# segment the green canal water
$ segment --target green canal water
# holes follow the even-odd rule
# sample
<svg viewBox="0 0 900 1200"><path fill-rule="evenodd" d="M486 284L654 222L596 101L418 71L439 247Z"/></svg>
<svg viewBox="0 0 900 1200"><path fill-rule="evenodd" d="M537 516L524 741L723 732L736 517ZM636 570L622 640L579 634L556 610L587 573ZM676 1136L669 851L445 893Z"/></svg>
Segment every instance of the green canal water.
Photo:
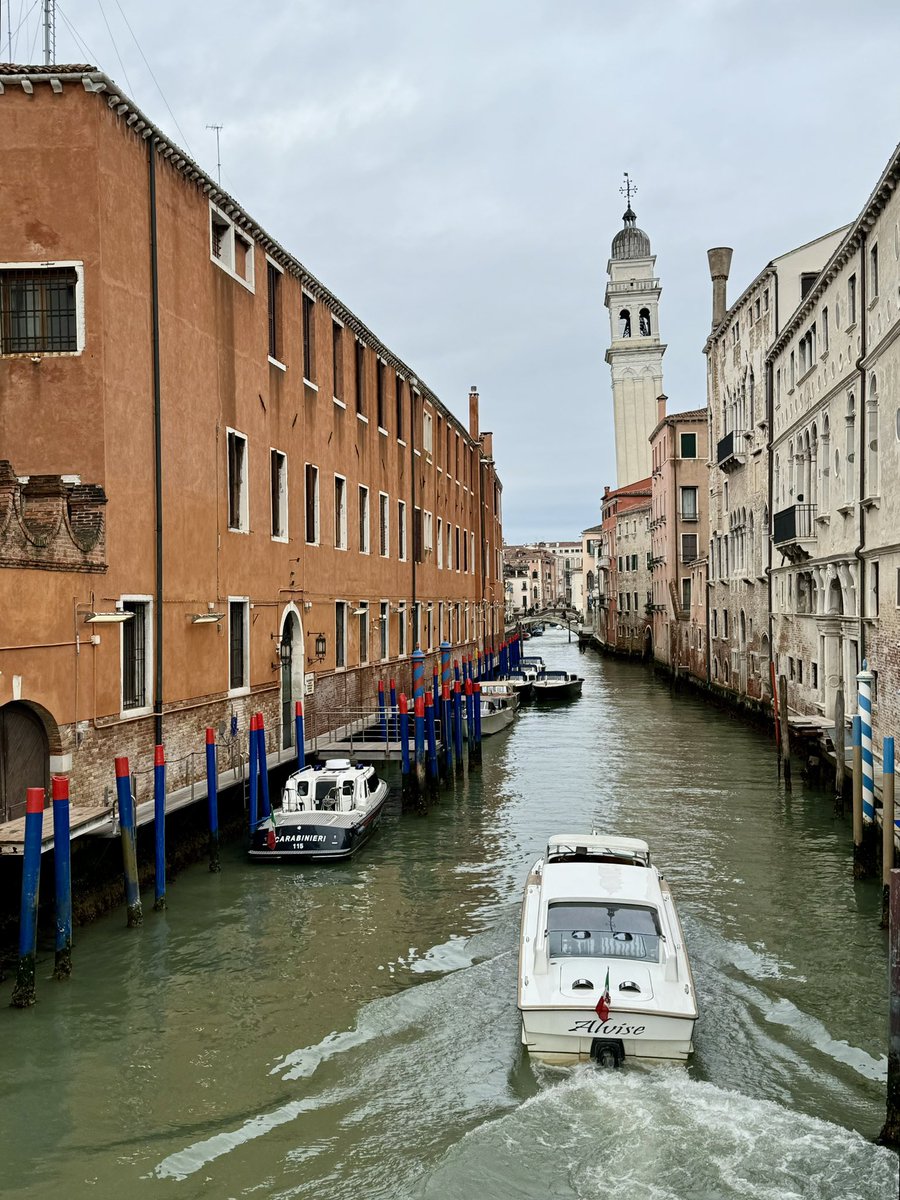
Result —
<svg viewBox="0 0 900 1200"><path fill-rule="evenodd" d="M580 653L559 631L532 644L555 666L578 667L586 677L583 699L561 708L523 710L512 730L485 743L484 764L424 817L401 813L397 802L356 862L333 867L252 867L232 845L216 877L199 864L170 885L168 913L147 912L143 929L127 931L122 910L77 933L74 976L67 985L49 982L50 959L40 965L38 1006L25 1013L6 1009L11 983L0 985L0 1186L4 1196L185 1200L196 1197L435 1198L603 1198L607 1200L894 1200L898 1160L870 1142L883 1122L887 1004L885 934L878 929L879 888L851 881L848 822L833 819L830 798L798 787L790 797L778 785L769 740L687 695L674 696L646 670ZM518 909L526 870L552 832L591 827L647 837L673 886L687 937L702 1008L689 1066L554 1069L531 1065L521 1053L515 995Z"/></svg>

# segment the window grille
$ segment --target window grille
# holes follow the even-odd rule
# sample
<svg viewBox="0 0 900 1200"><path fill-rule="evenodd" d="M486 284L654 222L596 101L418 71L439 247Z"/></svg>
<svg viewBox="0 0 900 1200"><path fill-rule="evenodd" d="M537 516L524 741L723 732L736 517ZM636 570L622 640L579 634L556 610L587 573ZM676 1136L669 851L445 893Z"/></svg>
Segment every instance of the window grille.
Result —
<svg viewBox="0 0 900 1200"><path fill-rule="evenodd" d="M52 268L33 270L27 269L0 270L0 354L70 352L77 351L76 306L76 272L74 268Z"/></svg>

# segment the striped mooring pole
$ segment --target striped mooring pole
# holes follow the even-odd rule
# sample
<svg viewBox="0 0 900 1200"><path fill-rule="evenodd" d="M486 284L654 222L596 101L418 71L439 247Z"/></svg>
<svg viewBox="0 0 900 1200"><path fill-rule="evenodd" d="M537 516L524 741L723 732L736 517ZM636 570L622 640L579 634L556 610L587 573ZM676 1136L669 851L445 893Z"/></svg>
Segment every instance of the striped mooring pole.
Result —
<svg viewBox="0 0 900 1200"><path fill-rule="evenodd" d="M871 693L873 674L868 668L868 660L863 660L862 669L857 676L858 696L858 707L862 753L862 812L864 825L874 822L875 815L874 768L872 732L872 710Z"/></svg>
<svg viewBox="0 0 900 1200"><path fill-rule="evenodd" d="M140 896L136 849L135 808L134 799L131 788L129 761L125 755L115 758L116 786L123 860L127 921L127 927L131 928L143 924L143 917Z"/></svg>
<svg viewBox="0 0 900 1200"><path fill-rule="evenodd" d="M425 775L424 712L425 672L425 655L418 645L412 654L413 666L414 733L415 751L415 784L420 794L424 791Z"/></svg>
<svg viewBox="0 0 900 1200"><path fill-rule="evenodd" d="M457 678L454 682L453 694L453 715L455 763L457 774L462 774L464 767L463 760L462 703L461 684Z"/></svg>
<svg viewBox="0 0 900 1200"><path fill-rule="evenodd" d="M425 696L425 712L426 734L428 753L428 788L432 796L436 796L438 789L438 766L436 740L435 708L431 692L427 692Z"/></svg>
<svg viewBox="0 0 900 1200"><path fill-rule="evenodd" d="M480 763L482 755L481 701L481 686L479 682L474 683L474 726L475 732L474 741L472 749L474 753L470 757L470 761Z"/></svg>
<svg viewBox="0 0 900 1200"><path fill-rule="evenodd" d="M11 1000L11 1007L22 1008L29 1007L35 1003L35 963L37 944L38 903L44 800L44 790L40 788L28 788L26 792L26 806L19 939L19 955L16 981Z"/></svg>
<svg viewBox="0 0 900 1200"><path fill-rule="evenodd" d="M71 860L69 779L65 776L52 776L51 783L54 847L55 897L55 962L53 978L61 980L71 976L72 924Z"/></svg>
<svg viewBox="0 0 900 1200"><path fill-rule="evenodd" d="M410 795L412 788L410 768L408 704L406 695L402 692L398 698L398 720L401 761L401 795L404 799Z"/></svg>
<svg viewBox="0 0 900 1200"><path fill-rule="evenodd" d="M474 694L472 681L466 677L464 684L464 689L466 720L466 741L470 756L474 743L475 732L474 727L474 707L473 698Z"/></svg>
<svg viewBox="0 0 900 1200"><path fill-rule="evenodd" d="M453 761L454 757L453 746L450 693L449 674L449 665L447 672L448 681L443 683L442 688L441 713L441 726L444 752L443 759L443 770L445 786L449 786L453 776Z"/></svg>
<svg viewBox="0 0 900 1200"><path fill-rule="evenodd" d="M388 740L386 708L384 681L379 678L377 686L377 700L379 720L380 736L382 741L387 742Z"/></svg>
<svg viewBox="0 0 900 1200"><path fill-rule="evenodd" d="M255 832L258 822L258 754L257 731L257 717L253 713L250 718L249 737L249 825L251 838Z"/></svg>
<svg viewBox="0 0 900 1200"><path fill-rule="evenodd" d="M303 703L299 700L295 702L295 739L297 755L297 766L300 771L305 768L305 737Z"/></svg>
<svg viewBox="0 0 900 1200"><path fill-rule="evenodd" d="M271 813L269 786L264 720L262 712L256 714L257 720L258 756L260 775L260 785L261 815L263 820L268 819Z"/></svg>
<svg viewBox="0 0 900 1200"><path fill-rule="evenodd" d="M389 686L390 716L390 735L392 739L398 737L397 720L397 703L396 680L390 677Z"/></svg>
<svg viewBox="0 0 900 1200"><path fill-rule="evenodd" d="M166 882L165 825L166 767L164 746L156 744L154 754L154 824L155 846L155 888L154 911L163 911L166 907Z"/></svg>
<svg viewBox="0 0 900 1200"><path fill-rule="evenodd" d="M205 736L206 740L205 752L206 760L209 839L209 871L216 874L221 870L219 856L218 800L217 791L217 752L214 728L207 727Z"/></svg>

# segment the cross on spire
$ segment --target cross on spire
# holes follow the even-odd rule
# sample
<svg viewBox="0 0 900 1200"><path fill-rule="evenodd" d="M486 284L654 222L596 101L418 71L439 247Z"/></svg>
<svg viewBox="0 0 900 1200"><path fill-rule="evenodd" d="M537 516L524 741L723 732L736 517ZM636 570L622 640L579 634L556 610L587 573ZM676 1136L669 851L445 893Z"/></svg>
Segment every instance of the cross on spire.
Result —
<svg viewBox="0 0 900 1200"><path fill-rule="evenodd" d="M630 210L632 197L638 191L637 187L633 182L628 172L624 172L624 184L619 190L622 195L626 196L627 206Z"/></svg>

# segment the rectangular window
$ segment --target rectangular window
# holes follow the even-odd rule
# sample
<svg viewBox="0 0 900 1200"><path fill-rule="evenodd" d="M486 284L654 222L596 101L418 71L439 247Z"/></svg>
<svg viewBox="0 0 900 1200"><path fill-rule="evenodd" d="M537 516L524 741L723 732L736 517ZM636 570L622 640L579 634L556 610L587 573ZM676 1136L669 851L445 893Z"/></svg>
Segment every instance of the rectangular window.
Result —
<svg viewBox="0 0 900 1200"><path fill-rule="evenodd" d="M426 454L433 454L433 420L431 412L423 409L423 448Z"/></svg>
<svg viewBox="0 0 900 1200"><path fill-rule="evenodd" d="M462 569L464 573L468 573L469 568L468 549L468 538L464 529L462 532L462 546L463 558Z"/></svg>
<svg viewBox="0 0 900 1200"><path fill-rule="evenodd" d="M335 668L345 668L347 664L346 650L347 646L347 603L338 600L335 605Z"/></svg>
<svg viewBox="0 0 900 1200"><path fill-rule="evenodd" d="M332 355L333 377L333 397L343 402L344 398L343 363L343 327L337 322L332 320Z"/></svg>
<svg viewBox="0 0 900 1200"><path fill-rule="evenodd" d="M459 526L456 526L455 531L455 568L458 572L460 569L460 530Z"/></svg>
<svg viewBox="0 0 900 1200"><path fill-rule="evenodd" d="M239 230L223 212L210 204L210 256L212 261L229 274L243 283L251 292L255 284L253 242L243 231Z"/></svg>
<svg viewBox="0 0 900 1200"><path fill-rule="evenodd" d="M685 521L693 522L699 520L698 505L698 489L696 486L680 487L681 499L680 497L681 519Z"/></svg>
<svg viewBox="0 0 900 1200"><path fill-rule="evenodd" d="M793 657L789 656L788 660L789 674L789 678L792 682L795 680L795 661Z"/></svg>
<svg viewBox="0 0 900 1200"><path fill-rule="evenodd" d="M379 649L380 657L383 661L389 658L389 613L390 607L388 601L381 601L379 608Z"/></svg>
<svg viewBox="0 0 900 1200"><path fill-rule="evenodd" d="M823 355L829 351L829 318L828 307L823 307L821 317L822 339L822 345Z"/></svg>
<svg viewBox="0 0 900 1200"><path fill-rule="evenodd" d="M273 263L267 260L268 310L268 354L272 358L280 361L281 339L280 319L281 297L281 270Z"/></svg>
<svg viewBox="0 0 900 1200"><path fill-rule="evenodd" d="M728 639L729 633L729 613L727 609L723 609L723 636Z"/></svg>
<svg viewBox="0 0 900 1200"><path fill-rule="evenodd" d="M249 601L245 599L229 599L229 689L233 691L249 687Z"/></svg>
<svg viewBox="0 0 900 1200"><path fill-rule="evenodd" d="M270 452L271 506L271 521L272 537L286 540L288 531L287 462L286 454L273 448Z"/></svg>
<svg viewBox="0 0 900 1200"><path fill-rule="evenodd" d="M877 617L879 614L880 601L879 570L880 565L878 561L872 561L870 565L870 616Z"/></svg>
<svg viewBox="0 0 900 1200"><path fill-rule="evenodd" d="M418 506L414 507L413 526L413 560L418 563L423 562L422 539L422 511Z"/></svg>
<svg viewBox="0 0 900 1200"><path fill-rule="evenodd" d="M379 494L379 555L386 558L390 555L389 525L389 496L383 492Z"/></svg>
<svg viewBox="0 0 900 1200"><path fill-rule="evenodd" d="M811 672L811 685L813 689L818 689L818 666L817 662L811 662L810 666Z"/></svg>
<svg viewBox="0 0 900 1200"><path fill-rule="evenodd" d="M334 548L343 550L347 550L347 490L346 481L342 476L334 475Z"/></svg>
<svg viewBox="0 0 900 1200"><path fill-rule="evenodd" d="M305 292L302 292L302 328L303 350L303 374L306 381L312 383L316 383L315 328L315 300Z"/></svg>
<svg viewBox="0 0 900 1200"><path fill-rule="evenodd" d="M697 456L697 435L694 433L680 433L680 457L683 459L695 459Z"/></svg>
<svg viewBox="0 0 900 1200"><path fill-rule="evenodd" d="M792 391L794 387L796 379L796 365L795 352L793 349L790 354L790 387Z"/></svg>
<svg viewBox="0 0 900 1200"><path fill-rule="evenodd" d="M433 517L431 512L426 510L423 515L423 549L425 553L433 551Z"/></svg>
<svg viewBox="0 0 900 1200"><path fill-rule="evenodd" d="M416 602L413 606L413 627L412 631L413 639L413 649L421 648L421 602Z"/></svg>
<svg viewBox="0 0 900 1200"><path fill-rule="evenodd" d="M358 492L358 530L359 550L360 554L370 554L370 539L369 530L370 526L369 509L369 488L363 485L359 485Z"/></svg>
<svg viewBox="0 0 900 1200"><path fill-rule="evenodd" d="M869 296L870 300L876 299L879 294L878 250L877 243L871 246L869 254Z"/></svg>
<svg viewBox="0 0 900 1200"><path fill-rule="evenodd" d="M470 533L470 569L472 574L475 574L475 537L474 533Z"/></svg>
<svg viewBox="0 0 900 1200"><path fill-rule="evenodd" d="M407 613L405 601L399 605L398 620L398 655L404 657L407 652Z"/></svg>
<svg viewBox="0 0 900 1200"><path fill-rule="evenodd" d="M0 354L72 353L79 351L78 336L77 301L78 276L75 267L26 268L0 269Z"/></svg>
<svg viewBox="0 0 900 1200"><path fill-rule="evenodd" d="M426 607L426 630L427 640L424 648L430 651L433 646L433 606L430 602Z"/></svg>
<svg viewBox="0 0 900 1200"><path fill-rule="evenodd" d="M438 621L437 634L439 642L445 638L445 622L444 618L445 606L443 601L440 601L438 605ZM447 634L447 640L451 640L449 634Z"/></svg>
<svg viewBox="0 0 900 1200"><path fill-rule="evenodd" d="M307 543L317 545L319 541L319 472L317 467L311 464L305 464L305 537Z"/></svg>
<svg viewBox="0 0 900 1200"><path fill-rule="evenodd" d="M376 403L377 423L378 429L386 429L385 396L385 363L379 359L376 362Z"/></svg>
<svg viewBox="0 0 900 1200"><path fill-rule="evenodd" d="M249 528L247 473L247 438L242 434L233 430L227 430L228 515L228 526L231 531L247 532Z"/></svg>
<svg viewBox="0 0 900 1200"><path fill-rule="evenodd" d="M368 603L363 601L359 605L357 610L358 628L358 638L359 660L360 665L367 663L369 659L369 612Z"/></svg>
<svg viewBox="0 0 900 1200"><path fill-rule="evenodd" d="M399 373L395 378L395 413L396 435L398 440L403 440L405 427L404 422L404 411L403 380Z"/></svg>
<svg viewBox="0 0 900 1200"><path fill-rule="evenodd" d="M122 712L148 707L149 703L148 682L151 672L149 657L150 639L150 628L149 621L150 605L149 601L125 600L122 604L122 612L133 614L122 626Z"/></svg>
<svg viewBox="0 0 900 1200"><path fill-rule="evenodd" d="M848 318L851 326L856 323L857 315L857 281L855 273L848 278Z"/></svg>
<svg viewBox="0 0 900 1200"><path fill-rule="evenodd" d="M400 561L406 561L407 557L406 507L406 503L402 500L398 502L397 522L398 532L398 557Z"/></svg>
<svg viewBox="0 0 900 1200"><path fill-rule="evenodd" d="M436 543L437 555L437 565L438 569L442 569L444 560L443 549L443 523L442 518L438 517L437 520Z"/></svg>
<svg viewBox="0 0 900 1200"><path fill-rule="evenodd" d="M451 522L447 522L446 529L446 563L448 571L453 569L452 530Z"/></svg>
<svg viewBox="0 0 900 1200"><path fill-rule="evenodd" d="M355 344L355 406L357 414L365 416L365 394L364 383L365 361L365 346L358 338Z"/></svg>
<svg viewBox="0 0 900 1200"><path fill-rule="evenodd" d="M803 663L802 659L797 659L797 677L798 683L803 684Z"/></svg>

